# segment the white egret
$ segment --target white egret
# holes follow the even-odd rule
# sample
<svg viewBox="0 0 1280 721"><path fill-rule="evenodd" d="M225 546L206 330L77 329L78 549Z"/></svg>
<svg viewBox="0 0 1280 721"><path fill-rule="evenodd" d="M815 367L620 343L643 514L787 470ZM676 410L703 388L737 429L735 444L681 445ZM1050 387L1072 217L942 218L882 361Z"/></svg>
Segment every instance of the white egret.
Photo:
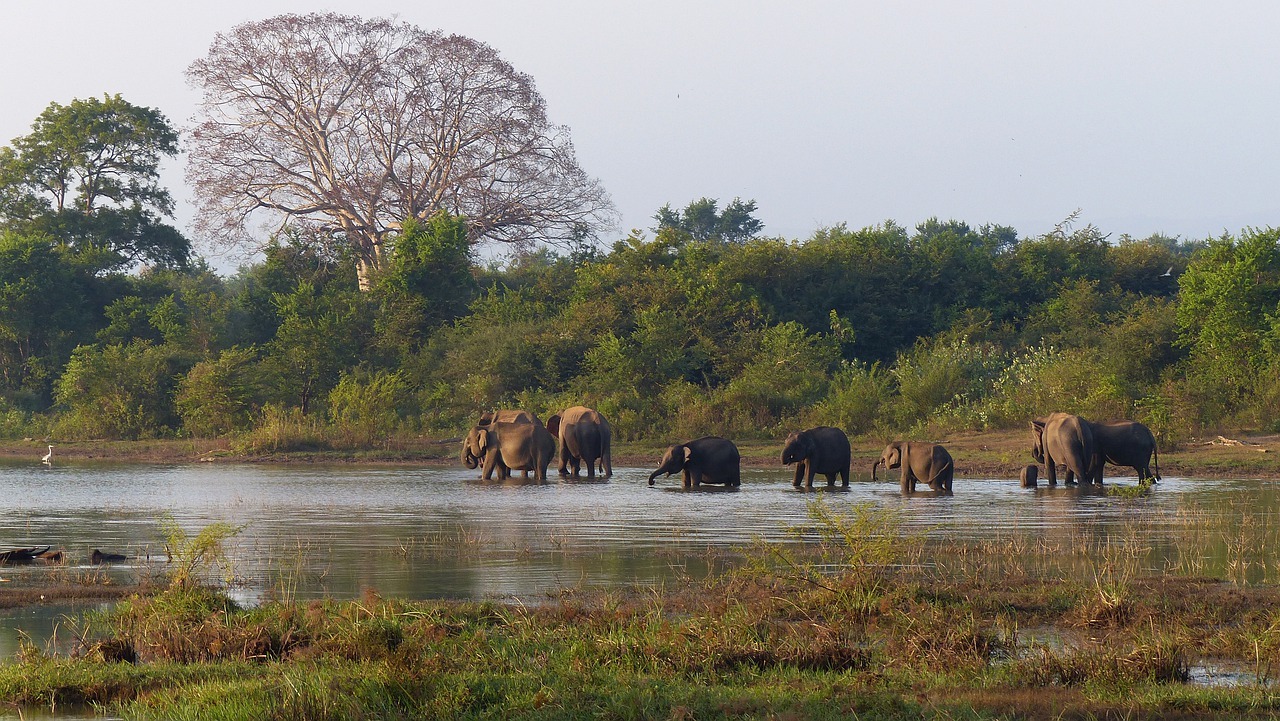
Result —
<svg viewBox="0 0 1280 721"><path fill-rule="evenodd" d="M42 464L51 466L51 461L53 445L48 445L48 453L45 454L42 459Z"/></svg>

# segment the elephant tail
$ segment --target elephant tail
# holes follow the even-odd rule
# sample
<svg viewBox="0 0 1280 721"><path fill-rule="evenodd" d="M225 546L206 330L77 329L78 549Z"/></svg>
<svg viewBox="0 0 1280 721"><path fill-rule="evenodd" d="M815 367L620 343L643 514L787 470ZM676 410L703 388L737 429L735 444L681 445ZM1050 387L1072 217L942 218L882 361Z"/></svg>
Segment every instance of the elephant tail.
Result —
<svg viewBox="0 0 1280 721"><path fill-rule="evenodd" d="M1154 437L1153 439L1154 475L1156 481L1158 482L1162 480L1159 469L1158 452L1158 443L1154 442Z"/></svg>

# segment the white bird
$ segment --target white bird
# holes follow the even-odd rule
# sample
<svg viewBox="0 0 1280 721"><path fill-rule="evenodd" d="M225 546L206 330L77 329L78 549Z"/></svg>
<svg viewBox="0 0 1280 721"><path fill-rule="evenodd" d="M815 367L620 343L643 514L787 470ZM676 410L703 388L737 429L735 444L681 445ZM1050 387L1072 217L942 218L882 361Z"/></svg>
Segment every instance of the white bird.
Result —
<svg viewBox="0 0 1280 721"><path fill-rule="evenodd" d="M1166 272L1159 276L1160 277L1171 277L1173 268L1171 265Z"/></svg>
<svg viewBox="0 0 1280 721"><path fill-rule="evenodd" d="M44 465L51 465L51 461L53 445L48 445L48 453L43 456L42 461Z"/></svg>

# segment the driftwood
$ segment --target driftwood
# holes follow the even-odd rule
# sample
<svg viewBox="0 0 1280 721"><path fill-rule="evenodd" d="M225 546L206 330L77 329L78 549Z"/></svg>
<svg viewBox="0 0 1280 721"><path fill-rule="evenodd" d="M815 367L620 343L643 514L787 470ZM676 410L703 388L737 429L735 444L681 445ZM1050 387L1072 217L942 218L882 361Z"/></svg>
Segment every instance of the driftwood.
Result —
<svg viewBox="0 0 1280 721"><path fill-rule="evenodd" d="M1270 450L1257 443L1243 440L1233 439L1218 435L1215 439L1203 442L1202 445L1232 446L1235 447L1252 447L1260 452L1266 453Z"/></svg>
<svg viewBox="0 0 1280 721"><path fill-rule="evenodd" d="M29 563L42 558L45 554L49 554L51 547L46 545L44 548L34 547L13 549L5 551L0 551L0 564L19 563ZM55 552L60 556L62 552Z"/></svg>

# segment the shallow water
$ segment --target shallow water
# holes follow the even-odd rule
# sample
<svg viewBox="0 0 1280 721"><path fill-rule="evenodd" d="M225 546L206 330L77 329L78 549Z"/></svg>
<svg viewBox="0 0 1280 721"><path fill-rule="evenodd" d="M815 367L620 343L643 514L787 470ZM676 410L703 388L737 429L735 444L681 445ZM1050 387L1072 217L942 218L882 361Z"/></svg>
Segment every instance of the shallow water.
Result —
<svg viewBox="0 0 1280 721"><path fill-rule="evenodd" d="M729 556L757 539L787 543L790 528L807 522L810 499L821 498L836 510L863 503L900 510L904 523L944 544L949 539L997 539L1020 534L1077 544L1119 533L1139 522L1155 568L1172 554L1196 557L1205 575L1229 573L1231 533L1189 549L1185 531L1187 513L1243 525L1240 533L1269 533L1280 498L1280 484L1262 481L1165 479L1147 498L1128 500L1063 486L1023 491L1015 480L956 479L954 496L899 495L896 482L855 481L849 489L793 490L788 469L747 469L740 490L682 491L677 476L646 485L648 469L620 468L608 482L481 483L469 469L204 464L166 465L57 464L52 468L13 463L0 466L0 548L49 545L66 550L66 567L0 567L0 578L35 582L41 575L98 573L87 561L93 548L127 554L131 559L106 571L124 581L163 571L164 549L157 520L169 515L192 534L215 520L244 525L231 544L236 597L250 603L265 598L357 597L370 588L385 596L424 598L537 597L565 586L658 583L687 574L699 577L715 558ZM0 655L15 647L15 629L58 622L55 612L26 624L13 616L0 616ZM1267 572L1264 564L1243 569L1242 576ZM1135 479L1109 478L1109 484L1132 485Z"/></svg>

